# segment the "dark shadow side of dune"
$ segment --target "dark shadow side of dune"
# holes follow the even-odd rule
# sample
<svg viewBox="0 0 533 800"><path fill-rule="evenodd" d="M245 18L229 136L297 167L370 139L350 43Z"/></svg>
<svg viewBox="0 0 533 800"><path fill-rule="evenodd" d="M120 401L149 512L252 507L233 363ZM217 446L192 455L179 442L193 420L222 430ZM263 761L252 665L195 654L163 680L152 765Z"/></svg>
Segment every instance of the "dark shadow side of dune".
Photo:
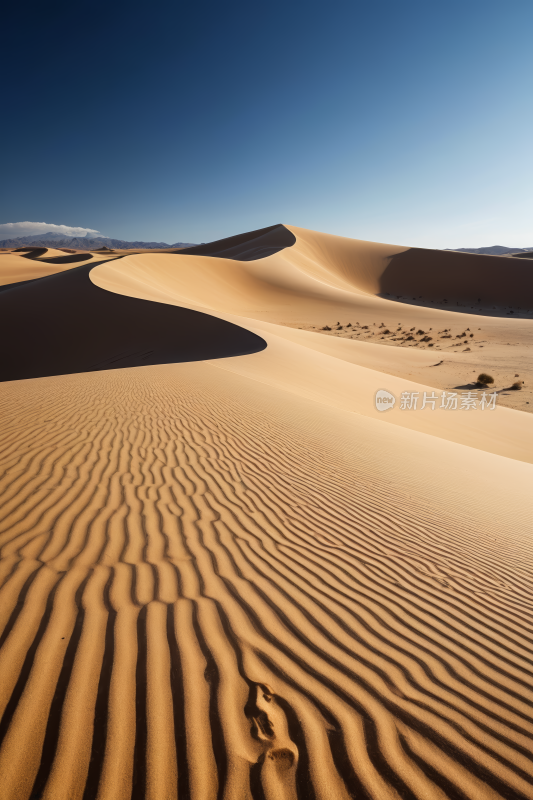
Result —
<svg viewBox="0 0 533 800"><path fill-rule="evenodd" d="M416 248L410 249L392 256L380 280L380 294L410 295L439 302L443 299L475 303L480 299L483 304L490 303L514 305L525 308L533 308L533 269L530 263L503 257Z"/></svg>
<svg viewBox="0 0 533 800"><path fill-rule="evenodd" d="M296 241L295 237L284 225L279 224L245 233L209 243L172 251L182 255L197 255L217 257L241 261L250 261L264 258L294 245Z"/></svg>
<svg viewBox="0 0 533 800"><path fill-rule="evenodd" d="M21 248L13 252L21 252L21 257L33 260L38 260L44 263L63 264L82 262L92 258L92 254L88 253L73 253L60 256L45 257L45 255L48 251L48 248Z"/></svg>
<svg viewBox="0 0 533 800"><path fill-rule="evenodd" d="M40 258L39 260L44 263L59 264L65 264L81 262L86 261L92 259L92 254L88 253L76 253L71 255L48 257Z"/></svg>
<svg viewBox="0 0 533 800"><path fill-rule="evenodd" d="M213 316L183 308L125 296L109 292L94 285L88 275L97 264L93 262L71 270L13 286L0 294L0 333L2 344L0 355L0 381L17 380L128 367L212 359L256 353L266 348L266 342L254 333Z"/></svg>

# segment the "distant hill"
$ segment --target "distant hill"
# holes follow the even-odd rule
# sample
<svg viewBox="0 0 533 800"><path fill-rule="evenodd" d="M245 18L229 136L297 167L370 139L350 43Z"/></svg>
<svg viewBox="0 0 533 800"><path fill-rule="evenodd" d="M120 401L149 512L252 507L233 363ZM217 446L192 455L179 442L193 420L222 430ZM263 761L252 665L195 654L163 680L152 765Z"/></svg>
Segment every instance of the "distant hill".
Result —
<svg viewBox="0 0 533 800"><path fill-rule="evenodd" d="M533 252L533 247L527 248L512 248L495 245L497 246L483 247L475 249L473 248L463 248L453 249L454 252L462 252L489 255L501 255L523 253Z"/></svg>
<svg viewBox="0 0 533 800"><path fill-rule="evenodd" d="M161 242L149 242L137 241L131 242L105 237L68 237L55 233L47 233L30 236L21 237L0 241L0 248L17 248L25 246L37 246L58 248L62 247L91 250L99 249L104 246L114 249L148 249L181 248L195 246L191 243L185 243L179 242L172 244Z"/></svg>

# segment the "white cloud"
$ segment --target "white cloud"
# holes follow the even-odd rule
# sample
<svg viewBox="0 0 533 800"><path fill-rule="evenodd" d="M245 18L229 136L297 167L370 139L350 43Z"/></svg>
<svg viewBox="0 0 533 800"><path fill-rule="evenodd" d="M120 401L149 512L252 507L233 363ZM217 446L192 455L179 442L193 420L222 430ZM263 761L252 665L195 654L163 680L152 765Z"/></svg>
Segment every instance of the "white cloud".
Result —
<svg viewBox="0 0 533 800"><path fill-rule="evenodd" d="M39 222L34 222L26 221L24 222L0 223L0 240L3 239L15 238L51 232L65 235L66 236L81 236L99 234L99 231L81 227L76 227Z"/></svg>

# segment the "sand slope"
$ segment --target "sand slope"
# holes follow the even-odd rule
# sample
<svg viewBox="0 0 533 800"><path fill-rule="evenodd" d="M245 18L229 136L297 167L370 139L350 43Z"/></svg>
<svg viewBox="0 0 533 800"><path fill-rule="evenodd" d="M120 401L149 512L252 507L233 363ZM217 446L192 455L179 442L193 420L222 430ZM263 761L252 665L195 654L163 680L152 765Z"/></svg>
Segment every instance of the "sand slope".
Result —
<svg viewBox="0 0 533 800"><path fill-rule="evenodd" d="M407 378L411 365L424 364L428 366L438 361L436 354L365 345L356 341L337 340L307 331L299 331L278 323L296 319L316 322L327 314L335 316L369 314L390 315L390 301L367 294L391 247L305 232L301 240L299 229L291 229L298 233L295 244L270 257L245 263L213 257L181 255L138 255L101 265L91 271L90 278L97 286L119 294L211 312L253 331L268 343L267 350L260 355L226 361L219 366L257 380L289 390L328 404L492 452L526 461L533 462L533 417L499 407L494 412L450 413L439 408L409 413L400 410L399 403L384 416L375 410L374 395L379 388L386 388L400 398L402 391L432 392L431 386ZM395 314L413 317L426 326L431 314L442 326L454 313L436 309L414 308L395 303ZM492 320L492 326L509 323L502 320ZM336 239L339 251L335 261Z"/></svg>
<svg viewBox="0 0 533 800"><path fill-rule="evenodd" d="M529 415L498 408L493 416L425 413L404 419L371 411L376 382L407 380L385 373L388 360L405 372L431 355L336 338L279 324L346 307L370 314L374 303L391 303L370 293L383 261L379 248L362 243L360 265L349 260L349 239L340 243L337 263L332 239L293 230L294 244L275 228L263 235L274 253L258 260L160 254L129 257L92 269L93 295L83 265L63 286L79 284L82 298L109 296L100 309L138 309L139 324L155 310L213 316L225 347L230 324L268 342L261 352L210 360L58 375L0 385L0 778L1 800L183 800L346 800L521 799L533 797L533 719L531 486L533 467L528 461ZM232 255L251 255L255 240L244 237ZM447 311L419 309L419 314L451 314ZM48 288L68 274L42 281Z"/></svg>
<svg viewBox="0 0 533 800"><path fill-rule="evenodd" d="M0 337L10 344L0 352L0 381L15 380L140 365L205 359L239 355L264 349L266 343L259 336L228 321L197 311L128 298L102 290L89 280L90 265L83 265L55 275L8 288L0 294Z"/></svg>
<svg viewBox="0 0 533 800"><path fill-rule="evenodd" d="M33 280L55 274L74 267L82 261L90 261L95 264L104 259L94 254L86 253L79 253L67 254L62 251L46 248L41 248L37 250L31 250L25 253L17 251L0 253L0 287L25 281Z"/></svg>

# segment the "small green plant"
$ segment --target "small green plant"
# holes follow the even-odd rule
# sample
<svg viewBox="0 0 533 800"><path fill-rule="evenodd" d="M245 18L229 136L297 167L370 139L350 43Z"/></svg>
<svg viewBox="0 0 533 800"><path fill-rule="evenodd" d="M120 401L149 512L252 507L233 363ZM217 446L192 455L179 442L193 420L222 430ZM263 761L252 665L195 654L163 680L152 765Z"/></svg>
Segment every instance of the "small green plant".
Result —
<svg viewBox="0 0 533 800"><path fill-rule="evenodd" d="M480 385L486 385L493 384L494 382L494 378L490 375L486 373L480 373L477 379L477 383Z"/></svg>

